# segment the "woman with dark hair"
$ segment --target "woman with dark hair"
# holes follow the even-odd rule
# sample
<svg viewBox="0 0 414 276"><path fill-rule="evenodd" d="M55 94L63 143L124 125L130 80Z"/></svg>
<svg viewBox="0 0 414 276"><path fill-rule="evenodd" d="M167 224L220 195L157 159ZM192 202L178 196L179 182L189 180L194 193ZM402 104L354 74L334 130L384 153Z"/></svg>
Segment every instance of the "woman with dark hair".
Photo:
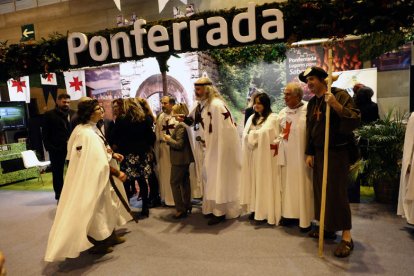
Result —
<svg viewBox="0 0 414 276"><path fill-rule="evenodd" d="M112 152L105 139L96 126L97 122L103 117L102 109L96 99L79 103L78 112L79 124L72 133L68 142L68 153L67 158L70 162L66 173L65 182L57 209L55 219L49 237L45 260L51 262L79 256L79 253L89 248L91 253L102 254L112 252L111 246L126 241L122 238L117 236L114 231L115 227L125 224L131 217L125 209L110 184L110 177L115 176L114 182L125 198L125 193L121 181L126 180L126 175L114 167L114 158L122 160L122 155Z"/></svg>
<svg viewBox="0 0 414 276"><path fill-rule="evenodd" d="M149 204L149 208L153 208L156 207L161 206L161 200L159 188L159 183L156 172L156 160L157 159L153 158L153 162L150 163L151 169L151 173L148 180L149 184L149 190L150 188L148 200ZM137 97L139 98L135 98L136 102L141 106L144 112L146 117L146 121L154 128L154 126L156 119L154 116L150 106L147 100L143 98ZM155 156L154 145L151 145L151 152L152 156Z"/></svg>
<svg viewBox="0 0 414 276"><path fill-rule="evenodd" d="M132 99L124 99L123 104L123 109L125 113L117 118L114 128L114 143L119 150L119 152L125 156L124 160L121 164L121 168L127 175L127 179L124 184L129 200L136 192L135 185L135 181L137 181L140 189L140 193L142 200L142 210L140 214L142 218L149 216L148 195L148 185L152 170L151 165L154 161L154 156L152 150L153 145L155 141L155 135L152 126L151 120L145 114L141 106Z"/></svg>
<svg viewBox="0 0 414 276"><path fill-rule="evenodd" d="M254 114L250 116L243 131L242 148L242 177L240 198L240 202L245 212L250 212L249 219L254 221L258 224L265 222L272 225L278 224L281 216L281 206L280 189L279 170L276 163L277 159L277 146L275 142L278 136L278 119L276 114L272 113L271 106L271 101L269 97L266 93L261 93L255 98L254 107Z"/></svg>

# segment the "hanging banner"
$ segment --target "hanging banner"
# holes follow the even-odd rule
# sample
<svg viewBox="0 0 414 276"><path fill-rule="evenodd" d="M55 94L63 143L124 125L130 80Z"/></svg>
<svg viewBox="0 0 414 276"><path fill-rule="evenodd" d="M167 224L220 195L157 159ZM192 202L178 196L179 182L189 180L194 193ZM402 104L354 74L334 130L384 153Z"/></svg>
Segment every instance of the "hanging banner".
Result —
<svg viewBox="0 0 414 276"><path fill-rule="evenodd" d="M56 74L54 73L47 73L45 74L40 74L41 85L57 85L57 81Z"/></svg>
<svg viewBox="0 0 414 276"><path fill-rule="evenodd" d="M85 75L85 71L81 70L77 71L72 71L64 72L64 76L67 93L71 96L71 100L77 100L82 97L87 95L86 94Z"/></svg>
<svg viewBox="0 0 414 276"><path fill-rule="evenodd" d="M9 94L10 101L24 101L27 103L31 102L30 101L30 89L29 76L23 76L25 77L21 77L18 79L8 79L7 83Z"/></svg>

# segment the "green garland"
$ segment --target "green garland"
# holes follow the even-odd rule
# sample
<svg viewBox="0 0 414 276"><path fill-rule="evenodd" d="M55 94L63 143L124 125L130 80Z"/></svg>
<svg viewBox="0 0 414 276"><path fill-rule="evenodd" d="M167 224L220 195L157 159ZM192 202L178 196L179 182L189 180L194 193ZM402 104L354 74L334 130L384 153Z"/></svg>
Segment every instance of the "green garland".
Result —
<svg viewBox="0 0 414 276"><path fill-rule="evenodd" d="M352 0L293 0L283 3L273 3L256 6L257 14L257 27L264 20L261 14L261 10L274 8L279 9L284 13L285 39L274 45L270 42L259 38L256 42L257 44L240 51L238 55L245 60L231 59L235 62L246 65L257 60L253 55L262 55L262 51L267 52L261 59L268 61L279 61L285 59L284 46L297 41L317 38L332 37L343 37L349 34L363 36L361 50L362 59L369 60L395 48L413 39L414 27L414 18L413 14L414 4L412 0L380 0L376 1ZM72 68L69 63L67 44L67 37L59 34L51 34L48 39L43 39L33 44L13 44L8 46L6 42L0 42L0 81L4 81L10 78L31 74L67 70ZM221 16L229 22L237 14L246 10L233 8L229 10L211 11L199 13L187 18L150 22L146 25L147 29L154 25L161 25L168 26L170 36L172 23L193 20L215 16ZM113 34L121 31L128 32L132 29L132 26L119 28L109 29L87 34L88 38L98 35L108 38ZM79 55L79 62L78 67L102 65L104 63L91 60L86 55ZM183 52L193 51L189 45L188 38L182 37ZM138 59L139 57L125 58L118 60L107 59L105 63L122 62L128 60ZM228 47L241 46L231 36ZM148 54L139 58L144 58L158 55L145 48L144 52ZM208 45L203 45L199 50L211 50ZM179 53L174 51L161 54L167 56ZM206 29L200 28L200 36L206 33ZM266 49L266 44L272 45Z"/></svg>

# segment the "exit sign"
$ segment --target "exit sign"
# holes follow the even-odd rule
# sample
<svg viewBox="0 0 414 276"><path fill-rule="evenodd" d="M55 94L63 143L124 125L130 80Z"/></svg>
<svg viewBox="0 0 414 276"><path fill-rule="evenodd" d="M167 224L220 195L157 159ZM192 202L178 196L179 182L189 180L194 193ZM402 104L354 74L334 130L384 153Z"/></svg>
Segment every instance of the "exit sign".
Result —
<svg viewBox="0 0 414 276"><path fill-rule="evenodd" d="M21 41L28 41L33 40L35 39L35 35L34 24L29 24L25 25L22 25L21 28L21 32L22 36L21 37Z"/></svg>

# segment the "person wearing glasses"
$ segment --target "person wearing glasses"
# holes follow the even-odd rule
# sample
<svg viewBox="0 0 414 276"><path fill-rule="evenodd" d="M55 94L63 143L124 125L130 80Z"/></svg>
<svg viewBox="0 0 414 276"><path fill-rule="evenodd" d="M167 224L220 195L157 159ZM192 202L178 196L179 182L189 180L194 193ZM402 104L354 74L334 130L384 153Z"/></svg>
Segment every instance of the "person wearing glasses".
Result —
<svg viewBox="0 0 414 276"><path fill-rule="evenodd" d="M63 260L67 258L75 258L83 251L88 249L91 254L104 254L112 251L112 246L124 242L123 238L115 234L115 228L121 226L132 218L121 203L110 183L110 177L113 177L116 185L124 198L126 197L122 182L126 180L126 174L116 169L110 162L123 160L123 156L113 152L95 124L103 118L102 109L96 99L79 103L78 112L80 123L73 132L68 141L68 155L69 163L59 204L56 211L56 215L49 236L45 259L45 261L50 262Z"/></svg>

